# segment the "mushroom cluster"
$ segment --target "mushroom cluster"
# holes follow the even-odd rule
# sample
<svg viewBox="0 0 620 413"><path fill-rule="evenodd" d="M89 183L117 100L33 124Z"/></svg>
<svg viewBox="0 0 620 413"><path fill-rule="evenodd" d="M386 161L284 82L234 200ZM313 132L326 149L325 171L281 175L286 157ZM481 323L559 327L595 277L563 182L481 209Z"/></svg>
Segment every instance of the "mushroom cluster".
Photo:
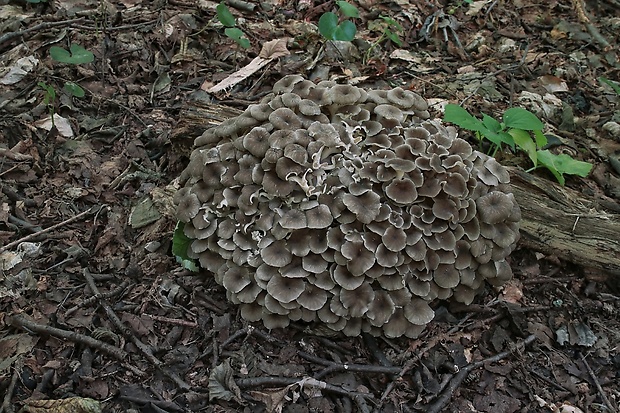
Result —
<svg viewBox="0 0 620 413"><path fill-rule="evenodd" d="M275 84L272 93L237 117L207 131L197 139L189 164L180 177L182 187L175 197L178 219L185 223L184 232L192 241L188 253L226 289L228 300L240 306L241 314L248 321L262 321L267 328L286 327L290 321L321 322L331 329L353 337L362 331L389 337L416 337L435 316L429 302L451 297L468 305L486 281L499 286L513 276L506 260L519 238L520 210L508 188L509 173L492 158L473 150L468 142L458 137L455 129L430 118L426 101L415 93L398 87L391 90L369 90L328 81L316 84L299 76L286 76Z"/></svg>

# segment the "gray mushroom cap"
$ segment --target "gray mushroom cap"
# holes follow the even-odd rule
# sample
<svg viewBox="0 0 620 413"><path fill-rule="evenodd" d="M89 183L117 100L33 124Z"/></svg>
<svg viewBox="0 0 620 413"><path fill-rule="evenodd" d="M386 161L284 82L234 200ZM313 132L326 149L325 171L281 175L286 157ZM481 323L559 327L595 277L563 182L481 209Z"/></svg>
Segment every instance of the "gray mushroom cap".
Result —
<svg viewBox="0 0 620 413"><path fill-rule="evenodd" d="M515 203L513 195L497 191L493 191L477 199L476 202L477 209L480 215L481 221L490 224L497 224L507 219L511 214Z"/></svg>
<svg viewBox="0 0 620 413"><path fill-rule="evenodd" d="M283 277L277 274L276 273L269 281L267 285L267 293L281 303L289 303L298 298L305 290L305 282L300 278L295 278Z"/></svg>
<svg viewBox="0 0 620 413"><path fill-rule="evenodd" d="M199 200L196 194L190 192L186 195L182 197L177 207L177 216L181 222L188 222L197 215L201 205Z"/></svg>
<svg viewBox="0 0 620 413"><path fill-rule="evenodd" d="M429 118L427 102L414 92L401 88L370 91L326 80L317 84L295 75L277 81L272 92L238 116L206 131L197 139L187 167L178 178L181 188L174 196L177 218L185 224L184 233L190 240L187 253L213 274L216 282L224 287L229 302L240 306L242 317L250 321L261 320L267 328L287 327L291 322L320 322L333 331L355 336L363 331L388 337L416 337L433 318L433 300L451 298L469 304L485 282L500 286L512 276L506 257L513 251L519 237L520 209L509 189L509 173L495 160L474 150L468 142L457 137L457 130Z"/></svg>

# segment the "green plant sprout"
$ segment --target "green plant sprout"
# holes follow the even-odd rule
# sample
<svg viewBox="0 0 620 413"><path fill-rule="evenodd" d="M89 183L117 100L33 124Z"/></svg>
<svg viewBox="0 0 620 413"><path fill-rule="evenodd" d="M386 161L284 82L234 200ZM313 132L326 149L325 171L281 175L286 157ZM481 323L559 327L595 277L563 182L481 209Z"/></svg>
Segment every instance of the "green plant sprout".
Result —
<svg viewBox="0 0 620 413"><path fill-rule="evenodd" d="M245 36L243 31L236 27L236 20L224 2L222 2L216 6L217 17L221 24L226 27L224 31L226 36L233 40L243 48L246 49L250 47L250 42Z"/></svg>
<svg viewBox="0 0 620 413"><path fill-rule="evenodd" d="M71 44L69 50L56 46L52 46L49 52L52 59L61 63L64 63L77 65L86 63L90 63L94 61L94 57L93 53L87 50L81 46L77 44Z"/></svg>
<svg viewBox="0 0 620 413"><path fill-rule="evenodd" d="M190 258L187 253L189 249L190 243L193 241L185 235L184 230L185 223L178 221L173 235L172 252L175 257L177 262L179 263L185 268L193 272L198 272L198 267L194 259Z"/></svg>
<svg viewBox="0 0 620 413"><path fill-rule="evenodd" d="M332 12L326 12L319 18L318 25L319 33L328 40L349 41L353 40L357 31L355 24L351 20L345 19L340 22L337 14ZM346 17L355 18L359 17L358 9L345 1L337 1L336 3L339 8L339 12Z"/></svg>
<svg viewBox="0 0 620 413"><path fill-rule="evenodd" d="M52 59L60 63L76 65L94 62L94 57L93 53L87 50L78 44L71 44L69 50L56 46L51 47L49 52ZM66 81L62 89L69 95L80 98L85 96L85 90L75 82Z"/></svg>
<svg viewBox="0 0 620 413"><path fill-rule="evenodd" d="M42 89L44 93L43 102L46 106L48 110L52 124L52 126L55 126L54 121L55 108L56 94L54 87L40 80L37 85Z"/></svg>
<svg viewBox="0 0 620 413"><path fill-rule="evenodd" d="M81 98L85 96L85 92L83 88L76 83L68 81L64 83L63 89L68 95L73 96L79 98Z"/></svg>
<svg viewBox="0 0 620 413"><path fill-rule="evenodd" d="M620 96L620 83L616 82L614 82L604 77L599 77L598 80L602 83L607 85L612 88L615 92L617 94Z"/></svg>
<svg viewBox="0 0 620 413"><path fill-rule="evenodd" d="M445 107L444 121L453 123L462 128L473 131L480 142L485 139L491 142L490 154L494 156L504 143L513 150L518 149L526 153L534 165L527 172L543 167L549 170L561 185L565 184L564 174L586 177L594 166L589 163L576 160L565 154L556 155L543 148L547 145L547 138L542 132L544 125L534 114L522 108L511 108L505 111L502 117L502 123L484 113L481 121L459 105L449 104Z"/></svg>
<svg viewBox="0 0 620 413"><path fill-rule="evenodd" d="M379 16L380 20L376 20L370 23L368 28L372 31L375 31L381 33L378 39L373 42L365 54L365 62L369 61L373 50L382 42L388 39L401 48L402 44L398 33L402 33L404 30L402 26L395 20L386 16Z"/></svg>
<svg viewBox="0 0 620 413"><path fill-rule="evenodd" d="M378 16L382 20L375 27L376 31L381 32L381 36L373 44L378 44L388 39L398 46L402 46L402 41L397 33L402 33L404 30L402 26L398 22L392 18L385 16Z"/></svg>

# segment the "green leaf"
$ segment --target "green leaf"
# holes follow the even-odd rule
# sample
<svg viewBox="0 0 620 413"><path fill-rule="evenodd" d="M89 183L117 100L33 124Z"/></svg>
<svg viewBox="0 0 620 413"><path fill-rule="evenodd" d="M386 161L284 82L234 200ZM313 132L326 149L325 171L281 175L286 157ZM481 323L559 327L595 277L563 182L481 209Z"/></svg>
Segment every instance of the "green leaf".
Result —
<svg viewBox="0 0 620 413"><path fill-rule="evenodd" d="M244 37L237 39L235 39L238 44L243 48L246 49L250 48L250 43L248 39Z"/></svg>
<svg viewBox="0 0 620 413"><path fill-rule="evenodd" d="M616 93L616 94L620 95L620 83L616 82L614 82L604 77L599 77L598 79L600 82L605 84L611 87Z"/></svg>
<svg viewBox="0 0 620 413"><path fill-rule="evenodd" d="M544 124L532 113L522 108L517 107L506 110L503 116L503 122L507 127L532 131L533 130L541 130L544 128Z"/></svg>
<svg viewBox="0 0 620 413"><path fill-rule="evenodd" d="M534 130L533 132L535 136L536 144L537 148L542 148L546 146L548 142L547 136L544 135L541 130Z"/></svg>
<svg viewBox="0 0 620 413"><path fill-rule="evenodd" d="M185 268L191 271L196 272L199 270L194 260L188 257L187 252L192 240L185 235L184 230L185 223L179 221L176 226L174 231L172 247L172 252L178 262Z"/></svg>
<svg viewBox="0 0 620 413"><path fill-rule="evenodd" d="M404 30L403 28L397 21L390 17L384 16L379 16L380 18L384 20L385 23L394 30L398 32L402 32Z"/></svg>
<svg viewBox="0 0 620 413"><path fill-rule="evenodd" d="M509 146L513 149L515 144L513 139L511 135L503 131L496 132L486 129L484 129L478 132L499 148L500 148L503 143Z"/></svg>
<svg viewBox="0 0 620 413"><path fill-rule="evenodd" d="M333 40L346 41L352 41L355 37L356 32L356 28L355 24L348 20L345 20L339 24L333 34Z"/></svg>
<svg viewBox="0 0 620 413"><path fill-rule="evenodd" d="M42 88L48 94L53 98L55 98L55 89L50 85L42 81L40 81L39 83L38 81L38 86Z"/></svg>
<svg viewBox="0 0 620 413"><path fill-rule="evenodd" d="M516 145L522 150L526 153L533 163L534 167L538 166L537 165L537 145L533 140L528 132L521 129L510 129L508 132L512 137Z"/></svg>
<svg viewBox="0 0 620 413"><path fill-rule="evenodd" d="M511 135L504 131L505 126L498 121L492 117L483 113L483 117L482 124L485 127L478 132L485 138L493 143L497 148L501 148L501 144L505 144L509 146L514 150L514 141Z"/></svg>
<svg viewBox="0 0 620 413"><path fill-rule="evenodd" d="M249 48L250 44L249 40L245 37L243 31L237 28L226 28L225 31L226 36L234 40L240 45L244 48Z"/></svg>
<svg viewBox="0 0 620 413"><path fill-rule="evenodd" d="M444 118L442 119L446 122L450 122L455 124L460 127L468 130L480 132L481 130L485 129L483 124L481 121L474 117L466 110L460 106L455 104L447 104L445 107Z"/></svg>
<svg viewBox="0 0 620 413"><path fill-rule="evenodd" d="M324 37L329 40L334 40L334 33L338 25L338 18L336 14L332 12L325 12L320 18L318 22L318 26L320 34Z"/></svg>
<svg viewBox="0 0 620 413"><path fill-rule="evenodd" d="M42 88L44 91L44 97L43 101L45 105L49 105L55 101L56 97L56 92L53 86L49 85L43 81L39 81L41 82L38 82L38 86Z"/></svg>
<svg viewBox="0 0 620 413"><path fill-rule="evenodd" d="M358 18L359 14L358 9L354 6L345 1L337 1L336 3L339 7L341 12L346 16L349 17Z"/></svg>
<svg viewBox="0 0 620 413"><path fill-rule="evenodd" d="M218 20L226 27L234 27L236 24L236 20L224 2L222 2L216 6L216 11Z"/></svg>
<svg viewBox="0 0 620 413"><path fill-rule="evenodd" d="M492 132L497 133L498 133L502 131L503 127L500 122L495 119L494 118L483 113L482 112L483 118L482 122L485 127Z"/></svg>
<svg viewBox="0 0 620 413"><path fill-rule="evenodd" d="M539 150L537 153L539 163L547 168L556 178L561 185L565 184L564 174L575 175L586 177L592 169L593 165L586 162L576 160L565 154L556 155L547 150Z"/></svg>
<svg viewBox="0 0 620 413"><path fill-rule="evenodd" d="M83 88L82 88L77 84L73 82L66 82L64 85L63 89L70 95L74 96L78 98L81 98L85 96L85 92Z"/></svg>
<svg viewBox="0 0 620 413"><path fill-rule="evenodd" d="M77 44L72 44L69 51L58 46L54 46L50 48L50 56L55 60L62 63L75 64L91 63L94 59L94 55L89 51L85 49L81 46Z"/></svg>
<svg viewBox="0 0 620 413"><path fill-rule="evenodd" d="M400 39L397 34L393 33L391 30L387 29L385 29L384 34L395 44L399 46L402 46L402 43Z"/></svg>
<svg viewBox="0 0 620 413"><path fill-rule="evenodd" d="M506 144L514 149L514 141L511 135L503 131L503 125L493 118L483 113L483 122L476 118L460 106L452 104L448 104L445 108L444 117L444 121L451 122L463 128L477 132L499 148L502 144Z"/></svg>

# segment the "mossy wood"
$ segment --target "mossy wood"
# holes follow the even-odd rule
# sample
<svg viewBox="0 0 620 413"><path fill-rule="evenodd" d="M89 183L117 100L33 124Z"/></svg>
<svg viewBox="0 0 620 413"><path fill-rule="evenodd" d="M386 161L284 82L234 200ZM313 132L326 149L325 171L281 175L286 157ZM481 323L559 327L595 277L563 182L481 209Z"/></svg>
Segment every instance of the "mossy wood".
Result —
<svg viewBox="0 0 620 413"><path fill-rule="evenodd" d="M520 245L548 254L552 254L562 259L596 270L601 270L620 277L620 215L605 212L596 200L586 198L583 194L569 188L560 186L546 179L527 173L515 168L510 168L511 182L514 195L521 208L522 216L520 229L521 235Z"/></svg>
<svg viewBox="0 0 620 413"><path fill-rule="evenodd" d="M547 179L526 173L516 168L510 168L511 180L514 194L521 207L522 218L520 231L522 235L520 245L548 254L552 254L564 260L596 270L600 270L620 277L620 215L606 212L597 202L572 189L560 186ZM242 111L231 107L203 102L191 102L181 113L180 120L172 133L173 141L181 145L189 154L194 138L198 136L207 128L217 125L225 120L240 115Z"/></svg>

